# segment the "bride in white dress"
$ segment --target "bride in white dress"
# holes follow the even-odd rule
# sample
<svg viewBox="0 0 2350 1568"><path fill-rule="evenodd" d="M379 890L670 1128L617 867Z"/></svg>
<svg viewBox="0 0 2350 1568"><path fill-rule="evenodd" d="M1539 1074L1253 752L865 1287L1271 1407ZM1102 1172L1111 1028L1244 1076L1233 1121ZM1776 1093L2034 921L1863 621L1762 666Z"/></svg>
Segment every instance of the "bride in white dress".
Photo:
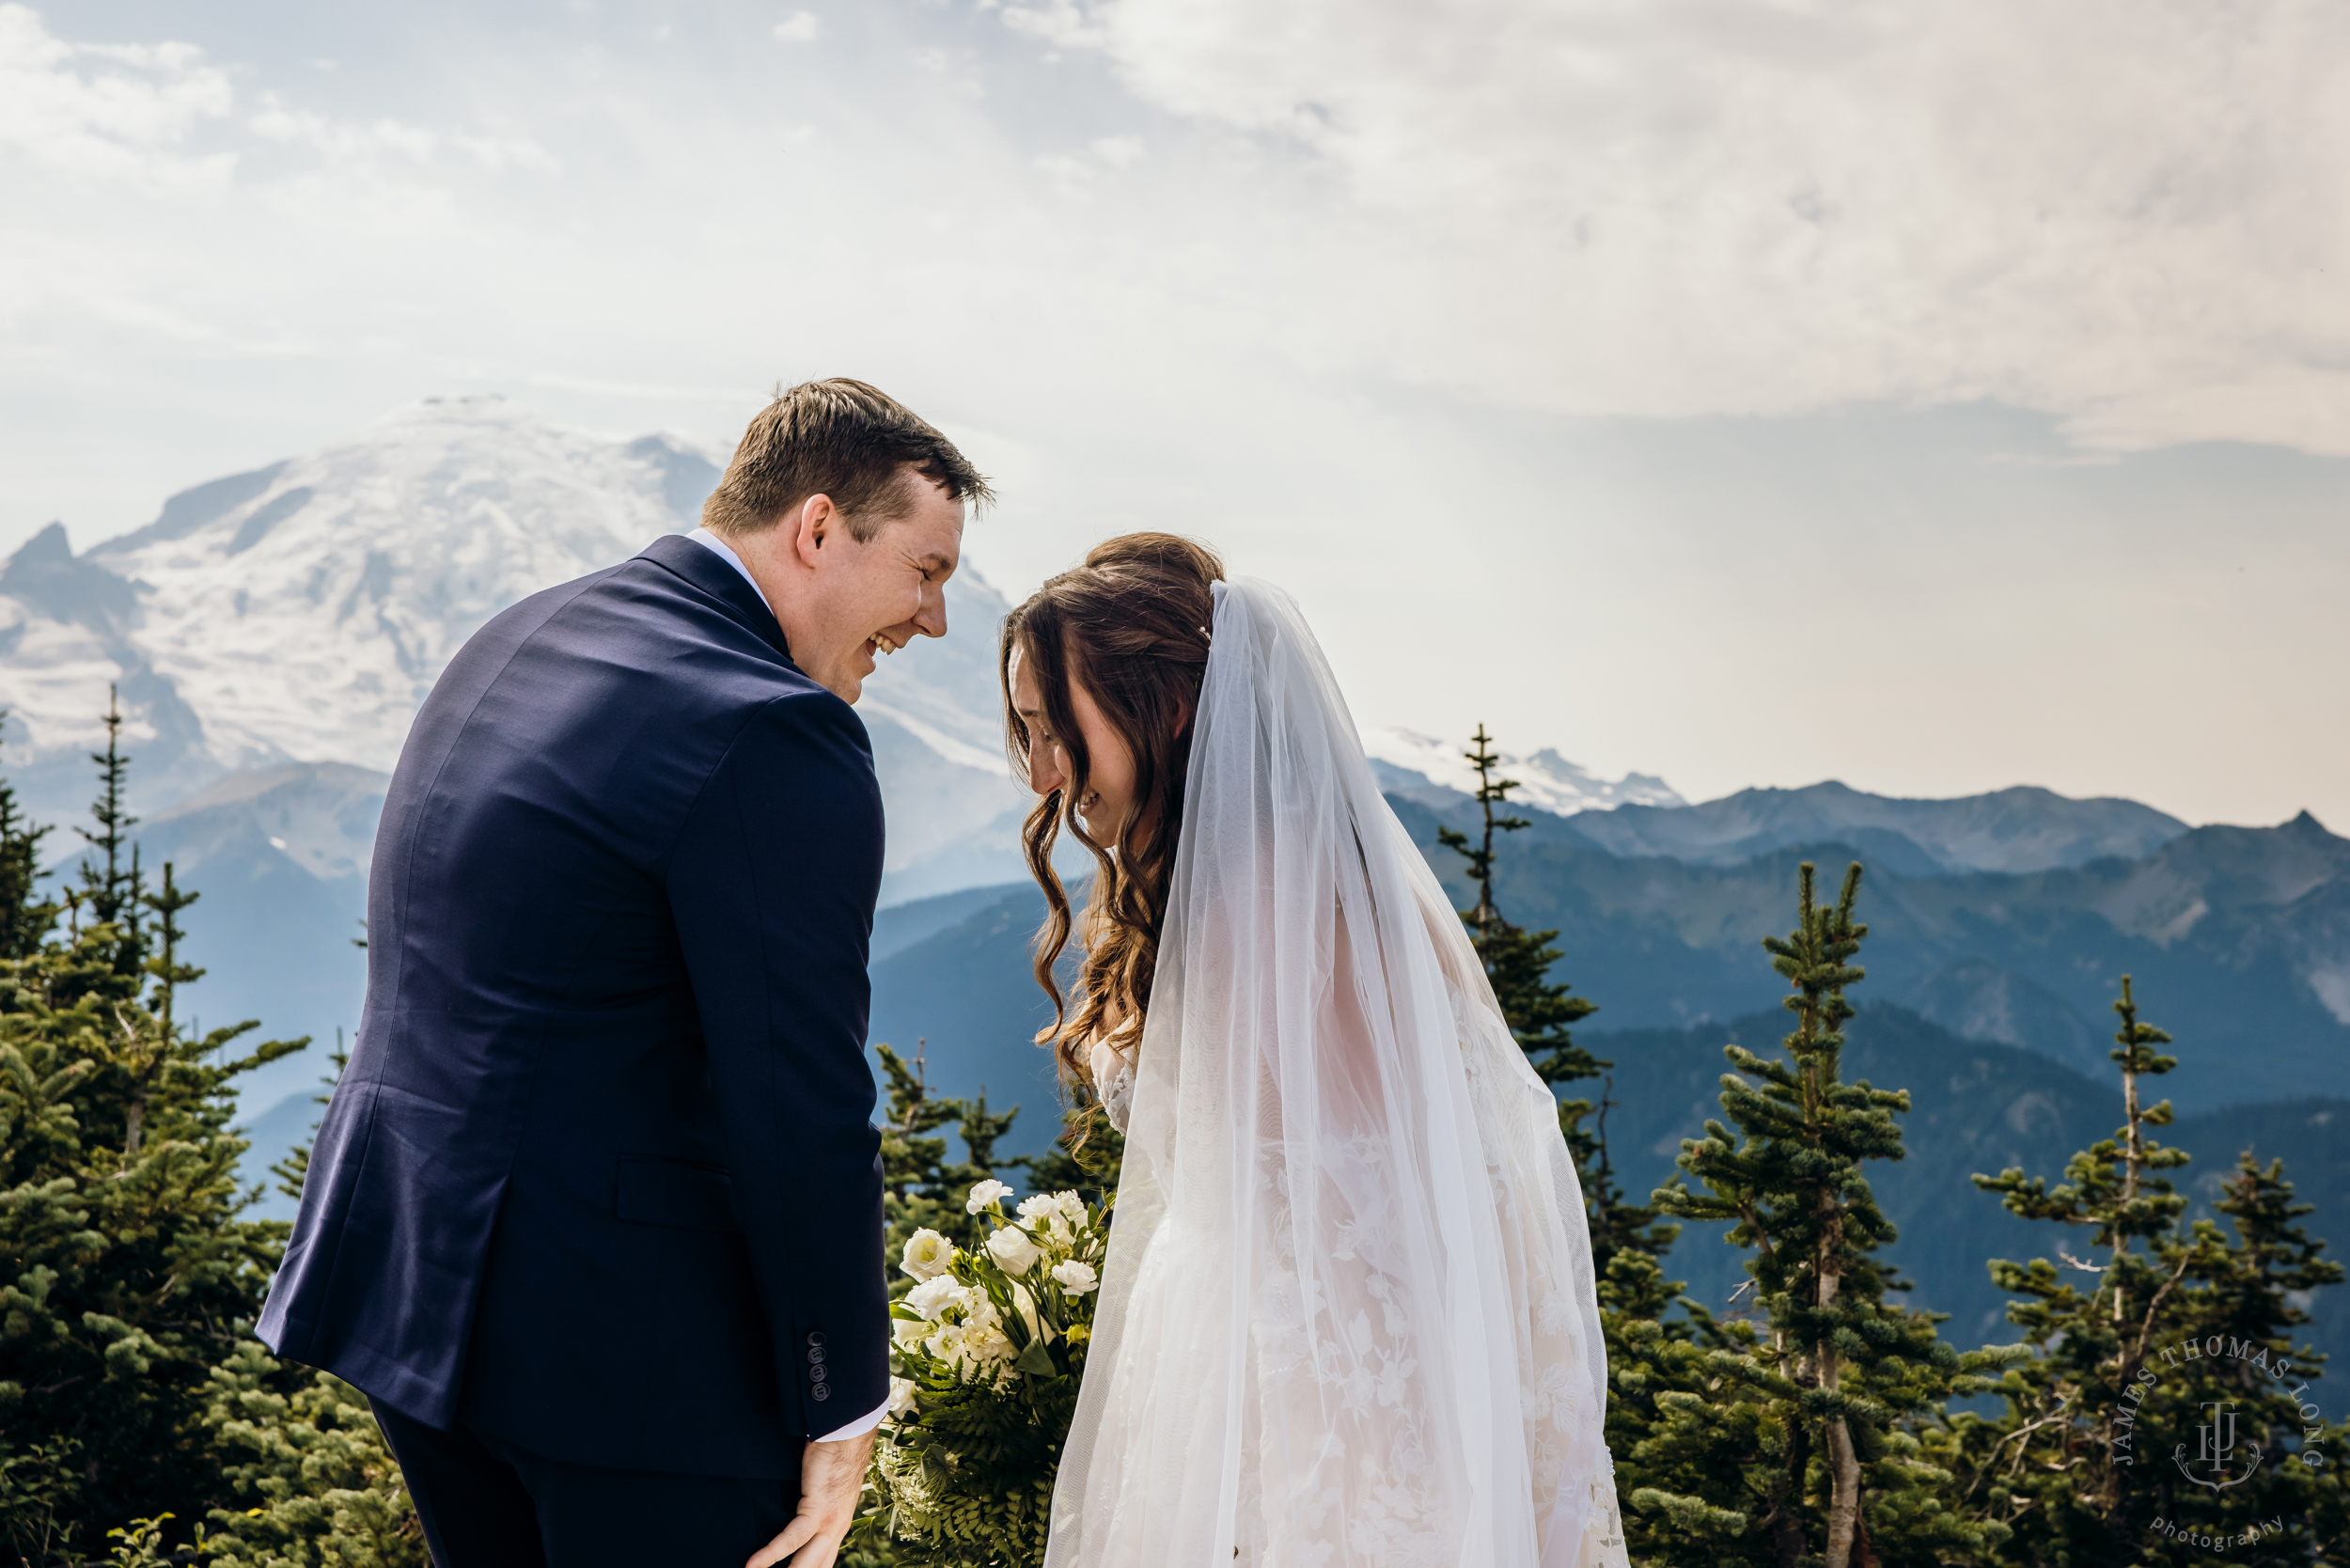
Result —
<svg viewBox="0 0 2350 1568"><path fill-rule="evenodd" d="M1088 1369L1054 1496L1047 1568L1589 1568L1626 1562L1603 1428L1606 1372L1583 1203L1550 1095L1510 1036L1460 919L1381 795L1329 668L1292 599L1267 583L1223 580L1214 556L1171 535L1133 535L1103 545L1010 616L1002 647L1012 752L1040 796L1026 847L1054 915L1040 939L1038 973L1057 1004L1052 1040L1071 1075L1089 1077L1128 1140ZM1064 830L1098 861L1089 908L1073 918L1050 859ZM1075 925L1087 937L1081 985L1065 1006L1051 972Z"/></svg>

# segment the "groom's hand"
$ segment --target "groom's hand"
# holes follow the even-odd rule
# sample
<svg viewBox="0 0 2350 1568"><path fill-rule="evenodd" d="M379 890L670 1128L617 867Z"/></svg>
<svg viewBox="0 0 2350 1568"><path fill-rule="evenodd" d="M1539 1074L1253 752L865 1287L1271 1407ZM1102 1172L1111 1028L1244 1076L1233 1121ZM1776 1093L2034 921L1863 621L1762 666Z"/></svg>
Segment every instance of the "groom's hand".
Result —
<svg viewBox="0 0 2350 1568"><path fill-rule="evenodd" d="M850 1439L808 1442L804 1450L801 1497L797 1513L784 1531L749 1559L745 1568L770 1568L788 1561L791 1568L833 1568L841 1542L854 1520L875 1435L870 1432Z"/></svg>

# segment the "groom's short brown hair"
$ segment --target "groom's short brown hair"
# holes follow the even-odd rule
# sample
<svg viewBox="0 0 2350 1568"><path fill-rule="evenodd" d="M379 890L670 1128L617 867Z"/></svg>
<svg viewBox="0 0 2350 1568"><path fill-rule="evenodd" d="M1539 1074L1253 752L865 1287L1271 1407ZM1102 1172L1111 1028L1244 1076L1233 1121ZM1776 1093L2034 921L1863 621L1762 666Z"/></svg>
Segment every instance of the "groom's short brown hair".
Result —
<svg viewBox="0 0 2350 1568"><path fill-rule="evenodd" d="M881 390L856 380L836 378L801 384L779 393L750 423L720 483L703 504L702 525L722 536L760 532L812 495L824 494L840 512L852 537L869 542L885 524L905 515L909 506L903 472L908 468L944 488L949 497L981 504L994 499L987 481L944 434Z"/></svg>

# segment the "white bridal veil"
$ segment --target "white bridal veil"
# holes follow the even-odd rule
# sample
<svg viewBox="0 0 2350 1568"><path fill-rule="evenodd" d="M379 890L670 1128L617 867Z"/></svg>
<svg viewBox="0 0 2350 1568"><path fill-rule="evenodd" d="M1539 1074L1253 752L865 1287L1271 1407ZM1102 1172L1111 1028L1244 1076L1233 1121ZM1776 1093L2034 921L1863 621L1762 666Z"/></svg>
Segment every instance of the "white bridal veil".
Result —
<svg viewBox="0 0 2350 1568"><path fill-rule="evenodd" d="M1292 600L1268 584L1220 584L1167 912L1138 1060L1122 1177L1088 1370L1055 1492L1048 1568L1566 1568L1624 1561L1603 1434L1605 1365L1583 1204L1548 1092L1509 1035L1459 918L1381 795L1332 674Z"/></svg>

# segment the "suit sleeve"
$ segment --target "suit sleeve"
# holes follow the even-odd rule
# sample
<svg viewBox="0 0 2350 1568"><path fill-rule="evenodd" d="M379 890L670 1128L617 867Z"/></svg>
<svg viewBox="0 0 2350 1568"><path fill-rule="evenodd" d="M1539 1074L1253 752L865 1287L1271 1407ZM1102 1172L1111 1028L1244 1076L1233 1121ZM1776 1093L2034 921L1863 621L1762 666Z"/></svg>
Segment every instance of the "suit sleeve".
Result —
<svg viewBox="0 0 2350 1568"><path fill-rule="evenodd" d="M712 1092L721 1113L737 1216L744 1230L775 1353L780 1406L788 1426L810 1436L831 1432L886 1400L888 1335L874 1080L863 1055L870 996L865 963L883 856L883 813L867 738L852 710L826 692L779 697L752 718L703 789L671 856L666 887L704 1034Z"/></svg>

